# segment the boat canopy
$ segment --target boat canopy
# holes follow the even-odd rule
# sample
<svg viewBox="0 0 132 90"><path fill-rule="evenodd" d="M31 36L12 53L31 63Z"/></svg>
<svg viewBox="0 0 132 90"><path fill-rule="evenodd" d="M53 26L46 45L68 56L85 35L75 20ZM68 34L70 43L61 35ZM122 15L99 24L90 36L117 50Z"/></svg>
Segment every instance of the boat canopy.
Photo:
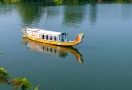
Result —
<svg viewBox="0 0 132 90"><path fill-rule="evenodd" d="M68 33L60 32L52 31L41 29L37 29L27 28L29 29L25 29L27 30L39 33L47 35L51 35L56 36L67 34Z"/></svg>

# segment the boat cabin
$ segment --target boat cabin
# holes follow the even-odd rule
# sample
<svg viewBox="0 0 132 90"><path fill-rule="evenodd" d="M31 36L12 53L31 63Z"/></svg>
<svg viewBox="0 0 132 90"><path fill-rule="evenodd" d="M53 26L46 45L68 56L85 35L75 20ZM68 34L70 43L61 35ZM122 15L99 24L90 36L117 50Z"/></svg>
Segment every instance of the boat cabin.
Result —
<svg viewBox="0 0 132 90"><path fill-rule="evenodd" d="M68 34L63 32L59 32L46 30L42 29L36 29L26 28L25 30L25 34L26 32L28 36L31 36L35 38L46 40L52 41L63 42L67 42L67 40Z"/></svg>

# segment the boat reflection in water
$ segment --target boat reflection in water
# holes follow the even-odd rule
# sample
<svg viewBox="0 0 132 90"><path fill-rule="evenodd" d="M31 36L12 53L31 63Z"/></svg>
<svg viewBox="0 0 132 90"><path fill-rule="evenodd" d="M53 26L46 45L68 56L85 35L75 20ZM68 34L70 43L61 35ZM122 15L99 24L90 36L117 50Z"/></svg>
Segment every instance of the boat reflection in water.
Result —
<svg viewBox="0 0 132 90"><path fill-rule="evenodd" d="M44 52L48 54L55 55L55 56L64 58L69 55L67 54L69 53L73 53L71 54L75 55L77 61L82 64L83 63L82 54L78 51L79 50L72 47L64 47L48 44L42 43L30 40L27 38L23 38L23 44L24 44L31 50L37 51L40 52Z"/></svg>

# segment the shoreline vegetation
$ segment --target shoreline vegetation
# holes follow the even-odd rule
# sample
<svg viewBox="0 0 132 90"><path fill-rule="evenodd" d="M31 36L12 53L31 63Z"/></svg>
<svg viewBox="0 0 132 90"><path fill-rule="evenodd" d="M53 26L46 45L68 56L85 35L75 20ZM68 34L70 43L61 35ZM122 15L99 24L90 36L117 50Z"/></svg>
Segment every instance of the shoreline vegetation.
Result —
<svg viewBox="0 0 132 90"><path fill-rule="evenodd" d="M13 2L34 2L47 3L55 3L57 5L70 4L76 4L80 2L82 2L87 3L85 2L90 3L94 3L92 2L97 3L132 3L132 0L0 0L0 3L4 3Z"/></svg>
<svg viewBox="0 0 132 90"><path fill-rule="evenodd" d="M13 86L14 90L18 90L19 87L21 87L21 90L28 90L26 89L31 90L38 90L39 84L37 87L33 87L26 78L15 78L12 80L10 80L11 77L4 68L0 68L0 84L11 85Z"/></svg>
<svg viewBox="0 0 132 90"><path fill-rule="evenodd" d="M2 54L1 50L0 52L0 56Z"/></svg>

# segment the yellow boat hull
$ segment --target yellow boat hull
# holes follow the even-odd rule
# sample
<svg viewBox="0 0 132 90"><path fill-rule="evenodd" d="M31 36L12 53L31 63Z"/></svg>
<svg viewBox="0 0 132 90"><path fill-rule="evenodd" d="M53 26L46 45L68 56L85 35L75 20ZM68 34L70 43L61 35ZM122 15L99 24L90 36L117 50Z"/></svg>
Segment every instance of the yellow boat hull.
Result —
<svg viewBox="0 0 132 90"><path fill-rule="evenodd" d="M32 35L33 36L28 36L22 29L22 31L24 35L22 36L32 40L39 42L50 44L54 45L63 46L74 46L80 43L81 43L81 41L82 37L78 38L78 40L76 40L69 42L61 42L55 41L47 40L36 38Z"/></svg>

